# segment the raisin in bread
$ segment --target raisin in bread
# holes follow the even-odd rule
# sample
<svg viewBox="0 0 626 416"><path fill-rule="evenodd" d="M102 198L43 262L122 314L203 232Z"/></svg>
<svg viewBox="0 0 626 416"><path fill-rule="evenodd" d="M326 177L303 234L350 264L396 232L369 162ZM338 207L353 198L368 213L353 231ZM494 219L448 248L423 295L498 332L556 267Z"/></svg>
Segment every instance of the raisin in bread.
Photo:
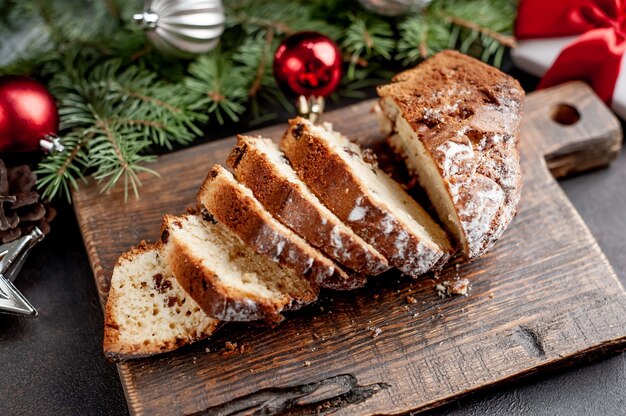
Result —
<svg viewBox="0 0 626 416"><path fill-rule="evenodd" d="M416 67L396 75L390 84L378 88L383 117L383 130L388 134L391 147L404 158L410 171L417 175L421 186L425 188L441 220L460 244L467 259L480 256L495 243L512 220L520 197L521 179L518 149L518 131L522 116L524 93L517 81L494 68L467 56L454 51L443 51Z"/></svg>
<svg viewBox="0 0 626 416"><path fill-rule="evenodd" d="M364 277L346 272L296 234L273 217L254 196L251 190L235 180L234 176L222 166L216 165L211 169L198 194L198 202L207 209L216 220L222 223L237 235L259 254L295 271L296 273L309 279L313 284L334 289L349 289L362 285Z"/></svg>
<svg viewBox="0 0 626 416"><path fill-rule="evenodd" d="M342 220L386 257L389 263L408 275L416 277L434 267L438 267L447 261L452 251L446 234L430 217L400 186L377 166L375 155L370 150L364 150L327 126L318 126L300 117L290 120L290 126L282 139L280 146L296 172L322 202Z"/></svg>
<svg viewBox="0 0 626 416"><path fill-rule="evenodd" d="M210 336L217 328L219 321L208 316L193 299L189 297L173 276L161 254L160 246L141 245L120 256L113 272L109 294L105 310L104 351L106 356L117 359L136 358L171 351L179 347Z"/></svg>
<svg viewBox="0 0 626 416"><path fill-rule="evenodd" d="M180 284L208 315L224 321L247 321L263 319L269 322L277 322L282 320L281 311L294 308L316 301L318 292L316 287L294 272L258 255L230 230L205 212L177 217L166 214L163 221L161 238L163 245L163 253L174 275Z"/></svg>
<svg viewBox="0 0 626 416"><path fill-rule="evenodd" d="M285 157L274 142L267 138L243 136L239 135L237 144L230 153L228 164L234 170L236 178L250 189L256 197L271 214L333 260L356 273L368 275L377 275L389 269L388 263L382 255L355 233L327 208L319 200L298 177Z"/></svg>

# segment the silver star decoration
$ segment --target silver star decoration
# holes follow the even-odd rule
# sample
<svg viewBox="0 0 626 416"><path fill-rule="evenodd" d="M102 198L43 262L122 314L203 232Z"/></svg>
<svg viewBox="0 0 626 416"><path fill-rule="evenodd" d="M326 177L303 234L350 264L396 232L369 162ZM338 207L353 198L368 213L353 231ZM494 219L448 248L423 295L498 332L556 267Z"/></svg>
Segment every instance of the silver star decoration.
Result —
<svg viewBox="0 0 626 416"><path fill-rule="evenodd" d="M16 240L6 244L0 245L0 312L27 317L33 318L37 316L38 312L13 284L30 250L35 244L43 239L45 235L36 227L28 234L23 236Z"/></svg>

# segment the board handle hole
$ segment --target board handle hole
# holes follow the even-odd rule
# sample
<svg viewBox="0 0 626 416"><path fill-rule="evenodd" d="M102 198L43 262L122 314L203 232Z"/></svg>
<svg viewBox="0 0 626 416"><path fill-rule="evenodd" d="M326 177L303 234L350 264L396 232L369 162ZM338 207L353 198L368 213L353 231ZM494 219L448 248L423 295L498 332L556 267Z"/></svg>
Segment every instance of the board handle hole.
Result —
<svg viewBox="0 0 626 416"><path fill-rule="evenodd" d="M577 109L573 106L568 104L560 103L554 107L551 113L551 117L556 123L567 126L572 125L579 121L581 116Z"/></svg>

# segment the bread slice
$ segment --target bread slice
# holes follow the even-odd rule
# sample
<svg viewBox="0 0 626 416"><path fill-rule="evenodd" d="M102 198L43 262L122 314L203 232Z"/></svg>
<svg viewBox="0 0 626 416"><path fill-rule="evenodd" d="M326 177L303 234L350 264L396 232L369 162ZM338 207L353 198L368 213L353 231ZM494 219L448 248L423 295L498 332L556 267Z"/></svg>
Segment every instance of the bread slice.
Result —
<svg viewBox="0 0 626 416"><path fill-rule="evenodd" d="M358 234L372 245L388 259L389 263L409 275L416 277L434 267L446 263L452 250L445 233L413 199L392 179L377 166L375 155L370 150L364 150L327 126L317 126L299 117L290 121L290 126L279 145L298 174L323 203Z"/></svg>
<svg viewBox="0 0 626 416"><path fill-rule="evenodd" d="M258 253L280 264L293 270L298 274L305 277L315 285L335 289L349 289L363 285L364 276L349 274L296 234L273 217L254 196L251 190L235 180L232 174L220 165L215 165L211 169L198 194L198 202L203 206L219 221L225 225Z"/></svg>
<svg viewBox="0 0 626 416"><path fill-rule="evenodd" d="M318 199L299 178L276 144L269 139L239 135L237 146L233 148L228 159L228 164L234 171L237 179L251 189L254 195L271 214L333 260L356 273L368 275L377 275L389 269L388 263L382 255L355 233L327 208Z"/></svg>
<svg viewBox="0 0 626 416"><path fill-rule="evenodd" d="M154 246L143 244L120 256L113 272L109 294L105 310L104 352L107 357L117 359L137 358L171 351L179 347L210 336L218 328L219 321L208 316L193 299L189 297L173 276L161 254L159 246Z"/></svg>
<svg viewBox="0 0 626 416"><path fill-rule="evenodd" d="M445 51L434 56L418 66L395 76L390 84L378 88L385 132L389 134L389 142L392 148L404 158L410 171L417 175L421 186L425 188L441 220L460 244L467 258L479 257L498 240L513 218L520 197L521 179L518 149L518 131L522 116L524 92L517 81L493 67L455 51Z"/></svg>
<svg viewBox="0 0 626 416"><path fill-rule="evenodd" d="M263 319L269 322L277 322L282 320L281 311L288 309L294 309L317 300L318 289L299 275L257 254L225 226L216 221L212 216L205 212L177 217L166 214L163 221L161 238L163 245L163 254L179 283L208 315L224 321L249 321Z"/></svg>

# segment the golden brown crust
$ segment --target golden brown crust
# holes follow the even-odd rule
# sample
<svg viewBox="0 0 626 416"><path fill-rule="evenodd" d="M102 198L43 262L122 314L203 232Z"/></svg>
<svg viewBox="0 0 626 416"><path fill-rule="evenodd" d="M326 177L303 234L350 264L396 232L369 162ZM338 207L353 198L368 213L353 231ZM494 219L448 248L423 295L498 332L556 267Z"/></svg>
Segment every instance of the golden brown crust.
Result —
<svg viewBox="0 0 626 416"><path fill-rule="evenodd" d="M173 227L178 227L179 220L174 216L166 215L163 220L162 235L168 235L164 248L164 254L173 273L179 283L192 299L194 299L207 315L223 321L243 321L264 320L270 323L280 322L283 318L280 313L293 301L286 296L281 300L273 302L268 299L252 298L249 294L241 292L233 287L226 287L218 276L189 250L188 246L177 239L174 233ZM206 226L210 226L209 221Z"/></svg>
<svg viewBox="0 0 626 416"><path fill-rule="evenodd" d="M122 261L130 261L137 256L153 249L159 249L159 243L153 244L155 243L149 243L143 240L136 246L132 247L127 251L121 254L116 262L115 267L119 266Z"/></svg>
<svg viewBox="0 0 626 416"><path fill-rule="evenodd" d="M356 236L343 231L344 224L330 213L323 212L303 194L298 188L293 186L290 180L280 173L268 157L256 148L255 141L264 139L239 135L237 145L232 151L227 162L235 172L237 179L247 186L270 213L332 259L359 275L376 275L386 271L389 267L385 258L372 247ZM345 281L346 289L356 288L355 282ZM360 278L358 284L363 285L367 279ZM284 163L289 164L288 160L284 157Z"/></svg>
<svg viewBox="0 0 626 416"><path fill-rule="evenodd" d="M198 201L220 222L226 226L259 254L295 271L299 275L303 276L313 284L318 286L336 289L341 289L354 280L354 276L350 275L317 250L297 236L287 234L277 227L277 224L253 196L243 192L227 178L225 169L219 165L215 165L209 172L198 194Z"/></svg>
<svg viewBox="0 0 626 416"><path fill-rule="evenodd" d="M298 174L323 203L343 221L387 258L390 264L407 274L416 277L447 260L451 252L444 252L438 247L429 247L410 231L378 201L370 195L368 188L337 153L331 149L325 141L312 132L306 122L299 117L290 121L290 126L282 138L280 146ZM364 214L357 219L350 217L356 206Z"/></svg>
<svg viewBox="0 0 626 416"><path fill-rule="evenodd" d="M395 120L396 115L385 100L393 100L401 115L415 132L437 166L456 209L458 222L462 225L465 238L463 250L467 257L471 258L479 256L495 243L514 216L521 190L521 177L517 144L523 106L524 92L518 82L495 68L455 51L445 51L430 58L420 65L395 76L392 83L378 88L383 110L388 117ZM392 148L403 154L403 149L391 140Z"/></svg>

